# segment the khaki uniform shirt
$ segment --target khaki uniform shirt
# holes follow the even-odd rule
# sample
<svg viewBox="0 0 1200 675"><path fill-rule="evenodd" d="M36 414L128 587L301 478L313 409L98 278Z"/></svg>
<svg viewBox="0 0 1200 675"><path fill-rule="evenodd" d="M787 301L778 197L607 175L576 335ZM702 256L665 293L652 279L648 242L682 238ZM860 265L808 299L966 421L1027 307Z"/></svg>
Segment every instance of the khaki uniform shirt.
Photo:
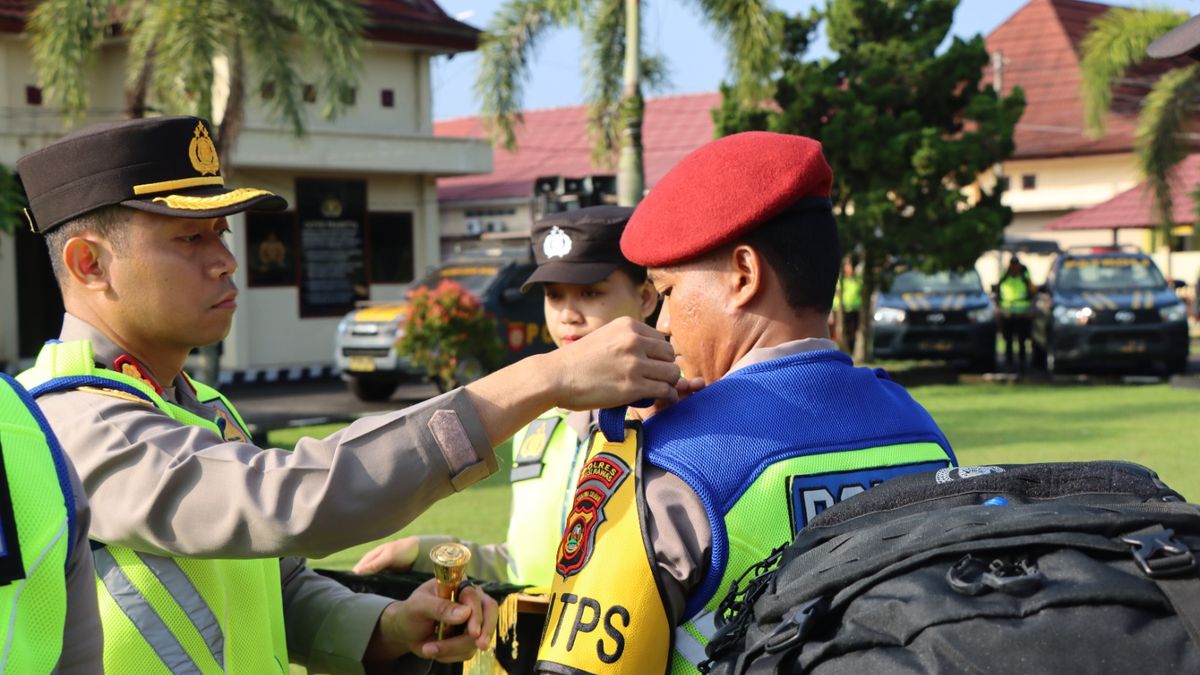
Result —
<svg viewBox="0 0 1200 675"><path fill-rule="evenodd" d="M166 557L280 558L288 652L299 662L336 672L356 670L380 614L391 599L354 593L306 568L302 557L318 557L394 533L434 502L497 471L497 462L480 419L461 389L407 409L363 418L322 440L303 438L292 451L263 449L246 442L226 442L209 430L180 424L152 406L96 392L75 390L45 395L38 402L75 467L91 503L91 538ZM94 327L67 314L61 340L91 340L98 364L107 367L124 352ZM163 389L163 397L205 417L213 416L182 376Z"/></svg>
<svg viewBox="0 0 1200 675"><path fill-rule="evenodd" d="M645 466L645 490L648 509L647 526L654 551L657 577L672 625L679 625L685 610L688 596L702 582L712 551L712 534L707 515L698 496L682 479L657 467ZM789 342L773 347L752 350L732 366L730 372L758 363L804 352L838 348L833 341L821 338L809 338Z"/></svg>

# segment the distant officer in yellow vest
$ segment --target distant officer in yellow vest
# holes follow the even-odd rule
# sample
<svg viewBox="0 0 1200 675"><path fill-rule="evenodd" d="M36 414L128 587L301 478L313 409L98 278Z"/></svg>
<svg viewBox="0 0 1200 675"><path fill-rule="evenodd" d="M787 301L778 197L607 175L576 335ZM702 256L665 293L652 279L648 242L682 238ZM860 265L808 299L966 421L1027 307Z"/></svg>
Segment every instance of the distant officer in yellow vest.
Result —
<svg viewBox="0 0 1200 675"><path fill-rule="evenodd" d="M630 219L620 245L627 259L643 265L663 300L657 325L675 346L682 372L703 379L707 386L642 423L626 420L623 410L602 410L578 479L567 526L557 552L549 611L538 655L538 672L624 675L697 674L714 633L717 608L735 581L778 547L785 546L818 512L896 475L947 467L955 462L948 441L925 410L880 371L857 367L829 338L826 325L841 257L830 195L832 174L817 141L795 135L749 132L718 139L690 153L655 185Z"/></svg>
<svg viewBox="0 0 1200 675"><path fill-rule="evenodd" d="M859 314L862 303L862 283L856 273L854 263L848 256L843 263L843 270L836 287L833 301L834 319L838 310L842 311L844 333L841 338L850 353L853 353L859 324Z"/></svg>
<svg viewBox="0 0 1200 675"><path fill-rule="evenodd" d="M1026 364L1026 346L1031 336L1034 287L1027 270L1015 254L1010 259L1007 269L998 285L1001 330L1005 341L1005 352L1006 366L1009 372L1024 372ZM1018 361L1014 366L1014 343L1017 347Z"/></svg>
<svg viewBox="0 0 1200 675"><path fill-rule="evenodd" d="M191 349L218 341L228 333L237 304L236 261L225 240L230 230L225 216L251 208L283 210L286 200L264 189L225 187L208 122L194 117L162 117L106 123L82 129L22 158L16 165L30 204L30 225L44 234L67 312L59 340L46 343L32 368L21 375L76 468L90 500L106 671L120 673L205 672L286 673L291 659L317 672L351 672L419 657L458 662L488 644L495 624L496 604L471 587L454 603L438 598L431 581L403 601L352 592L306 568L302 556L319 556L394 533L435 500L467 487L498 469L492 448L553 404L588 409L647 396L675 398L679 379L671 348L656 331L632 321L616 322L591 340L527 359L418 406L364 418L324 439L302 439L291 452L254 446L236 409L222 394L181 371ZM434 638L437 623L466 625L463 635L439 641Z"/></svg>
<svg viewBox="0 0 1200 675"><path fill-rule="evenodd" d="M86 499L78 478L30 395L10 377L0 372L0 673L42 674L52 672L69 674L101 672L101 627L97 605L93 564L87 536L90 520Z"/></svg>
<svg viewBox="0 0 1200 675"><path fill-rule="evenodd" d="M643 321L657 306L657 294L647 280L645 268L628 262L620 253L620 237L633 209L615 206L596 206L551 215L536 223L531 236L537 267L523 287L526 291L538 284L543 288L546 325L557 347L571 344L609 322L624 316ZM482 545L466 542L473 550L469 573L475 577L546 588L552 582L554 563L580 464L580 442L592 432L593 412L551 409L516 434L513 439L512 498L508 535L505 543ZM353 570L362 575L387 569L431 571L427 549L454 538L444 536L408 537L381 545L363 557Z"/></svg>

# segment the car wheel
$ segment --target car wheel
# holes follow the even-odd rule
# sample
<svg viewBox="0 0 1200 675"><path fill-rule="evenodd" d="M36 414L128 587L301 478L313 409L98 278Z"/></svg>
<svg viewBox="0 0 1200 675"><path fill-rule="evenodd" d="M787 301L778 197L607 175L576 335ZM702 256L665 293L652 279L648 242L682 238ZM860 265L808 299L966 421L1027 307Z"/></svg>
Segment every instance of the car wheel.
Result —
<svg viewBox="0 0 1200 675"><path fill-rule="evenodd" d="M996 367L996 355L995 351L991 351L983 355L978 355L974 357L969 361L968 366L969 371L975 373L989 373L995 371Z"/></svg>
<svg viewBox="0 0 1200 675"><path fill-rule="evenodd" d="M386 379L368 379L356 377L349 380L349 388L356 398L363 401L383 401L389 399L398 385L398 381Z"/></svg>

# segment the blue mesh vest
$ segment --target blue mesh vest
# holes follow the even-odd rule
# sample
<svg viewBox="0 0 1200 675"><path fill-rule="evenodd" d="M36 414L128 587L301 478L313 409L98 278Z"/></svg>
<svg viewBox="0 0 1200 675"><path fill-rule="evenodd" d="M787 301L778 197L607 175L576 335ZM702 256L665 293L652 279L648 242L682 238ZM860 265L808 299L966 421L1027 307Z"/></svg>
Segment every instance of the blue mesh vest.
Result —
<svg viewBox="0 0 1200 675"><path fill-rule="evenodd" d="M950 444L929 415L903 388L887 379L883 372L854 367L847 356L832 349L802 353L751 365L733 372L683 402L651 418L644 426L648 463L678 476L694 490L705 508L714 541L702 584L689 597L683 625L675 631L671 673L694 673L713 630L713 611L734 580L775 548L786 543L819 511L896 475L945 467L956 463Z"/></svg>

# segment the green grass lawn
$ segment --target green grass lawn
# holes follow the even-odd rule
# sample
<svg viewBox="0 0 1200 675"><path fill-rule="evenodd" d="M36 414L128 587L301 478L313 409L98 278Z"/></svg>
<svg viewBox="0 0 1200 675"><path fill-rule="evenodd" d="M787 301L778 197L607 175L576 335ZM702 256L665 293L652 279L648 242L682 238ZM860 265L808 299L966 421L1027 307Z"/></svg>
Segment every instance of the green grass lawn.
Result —
<svg viewBox="0 0 1200 675"><path fill-rule="evenodd" d="M1164 481L1193 501L1200 500L1200 390L1173 389L1165 385L1011 385L984 383L914 387L910 393L929 410L952 442L961 464L982 464L1119 459L1142 463L1157 471ZM487 480L433 506L397 536L427 533L446 533L484 543L504 540L510 496L505 469ZM315 567L347 569L373 545L365 544L310 563ZM290 447L302 434L325 435L337 426L273 432L270 437L273 446ZM508 467L510 448L500 449L500 466Z"/></svg>

